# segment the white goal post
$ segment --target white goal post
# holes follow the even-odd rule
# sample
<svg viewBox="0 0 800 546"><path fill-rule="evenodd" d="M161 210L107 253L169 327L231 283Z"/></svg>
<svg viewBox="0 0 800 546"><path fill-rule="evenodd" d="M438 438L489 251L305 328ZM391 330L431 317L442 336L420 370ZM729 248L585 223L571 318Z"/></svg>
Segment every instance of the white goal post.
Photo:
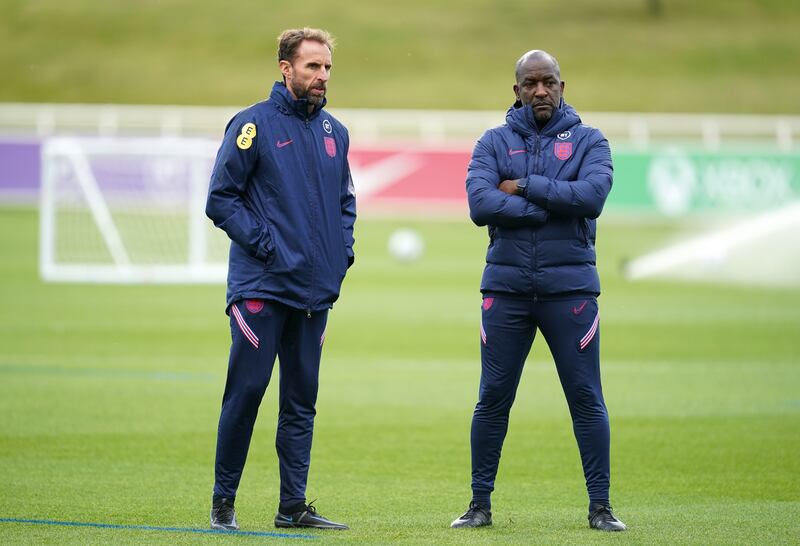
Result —
<svg viewBox="0 0 800 546"><path fill-rule="evenodd" d="M57 137L46 140L42 145L40 211L40 274L44 280L56 282L135 283L202 283L223 282L226 276L228 241L224 233L216 229L204 213L209 179L218 144L210 139L184 138Z"/></svg>

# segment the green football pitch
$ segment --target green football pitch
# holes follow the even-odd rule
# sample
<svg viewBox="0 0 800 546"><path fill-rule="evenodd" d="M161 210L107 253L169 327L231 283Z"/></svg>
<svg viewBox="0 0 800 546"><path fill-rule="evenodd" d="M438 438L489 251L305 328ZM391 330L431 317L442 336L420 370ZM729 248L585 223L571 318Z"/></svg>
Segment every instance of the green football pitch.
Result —
<svg viewBox="0 0 800 546"><path fill-rule="evenodd" d="M37 277L37 214L30 209L0 210L0 465L2 469L0 542L7 544L244 544L312 541L317 543L498 544L738 544L799 543L800 527L800 291L663 282L628 283L618 274L621 262L664 243L691 226L602 219L598 249L604 292L600 299L604 388L612 425L612 500L618 516L629 525L628 533L605 535L587 529L584 485L568 412L547 347L539 338L526 365L510 424L494 497L494 527L468 531L448 529L469 501L469 426L479 378L479 283L486 242L485 232L460 219L437 222L364 219L357 224L357 260L328 323L308 494L324 515L350 523L350 532L294 532L294 538L248 535L223 536L126 527L208 528L216 426L225 376L229 338L223 286L103 286L44 284ZM278 487L274 436L277 400L273 384L264 399L237 501L238 518L243 530L271 532ZM389 232L402 225L420 230L427 244L424 259L412 264L395 264L384 249ZM95 523L122 527L87 527L25 523L19 520Z"/></svg>

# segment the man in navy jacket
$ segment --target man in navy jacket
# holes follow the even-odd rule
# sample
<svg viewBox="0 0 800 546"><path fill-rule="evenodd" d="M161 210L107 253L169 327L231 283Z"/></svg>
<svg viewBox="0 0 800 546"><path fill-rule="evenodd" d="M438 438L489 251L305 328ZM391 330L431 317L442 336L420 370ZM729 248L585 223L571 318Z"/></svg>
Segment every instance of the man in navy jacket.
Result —
<svg viewBox="0 0 800 546"><path fill-rule="evenodd" d="M329 309L338 297L343 278L354 259L355 196L347 158L350 137L342 124L324 110L334 42L328 32L308 28L287 30L279 36L278 61L284 82L275 82L269 99L242 110L228 123L212 174L206 213L231 238L227 290L227 306L233 339L218 431L211 526L216 529L237 530L234 503L259 406L269 381L277 354L280 362L279 412L276 441L280 473L280 504L274 523L278 527L348 528L320 516L312 505L307 505L305 495L311 448L321 353Z"/></svg>
<svg viewBox="0 0 800 546"><path fill-rule="evenodd" d="M538 329L550 348L569 407L582 462L589 499L589 526L604 531L624 531L626 526L613 515L609 501L609 422L601 388L599 362L599 317L597 299L600 291L595 252L595 225L612 185L612 165L609 145L599 130L583 125L575 110L562 100L564 86L556 59L544 51L534 50L523 55L516 64L515 103L507 113L505 125L487 131L477 143L470 162L466 182L471 218L479 226L488 225L490 240L482 282L481 358L482 368L479 397L474 413L471 432L473 497L467 512L452 523L455 528L491 525L491 501L500 455L523 366Z"/></svg>

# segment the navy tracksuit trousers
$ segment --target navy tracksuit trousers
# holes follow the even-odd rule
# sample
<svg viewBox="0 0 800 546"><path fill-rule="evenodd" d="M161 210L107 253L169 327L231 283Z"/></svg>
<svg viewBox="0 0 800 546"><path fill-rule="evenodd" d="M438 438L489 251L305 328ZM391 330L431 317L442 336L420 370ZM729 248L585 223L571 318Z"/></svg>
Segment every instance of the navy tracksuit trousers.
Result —
<svg viewBox="0 0 800 546"><path fill-rule="evenodd" d="M232 340L227 378L219 423L216 456L214 494L225 497L235 497L245 462L259 406L270 380L276 356L280 363L279 409L276 443L280 474L280 503L286 505L306 501L305 496L317 396L320 359L328 311L318 311L308 316L306 312L267 300L243 300L230 305L230 316Z"/></svg>
<svg viewBox="0 0 800 546"><path fill-rule="evenodd" d="M481 329L481 359L482 367L479 396L473 417L471 433L473 502L489 507L503 443L507 431L509 413L514 400L524 364L538 329L542 332L554 358L561 384L567 400L580 453L590 501L608 504L609 488L609 423L601 387L599 363L599 320L597 299L593 296L577 297L539 301L486 295L483 299Z"/></svg>

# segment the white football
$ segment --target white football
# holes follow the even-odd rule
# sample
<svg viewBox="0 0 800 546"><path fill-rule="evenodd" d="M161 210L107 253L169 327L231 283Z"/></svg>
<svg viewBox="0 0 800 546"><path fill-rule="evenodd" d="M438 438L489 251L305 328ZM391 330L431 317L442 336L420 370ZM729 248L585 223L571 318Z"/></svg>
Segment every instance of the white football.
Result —
<svg viewBox="0 0 800 546"><path fill-rule="evenodd" d="M407 228L402 228L394 231L389 238L388 243L388 249L393 258L402 262L412 262L417 260L422 256L424 249L424 242L420 235L414 230Z"/></svg>

